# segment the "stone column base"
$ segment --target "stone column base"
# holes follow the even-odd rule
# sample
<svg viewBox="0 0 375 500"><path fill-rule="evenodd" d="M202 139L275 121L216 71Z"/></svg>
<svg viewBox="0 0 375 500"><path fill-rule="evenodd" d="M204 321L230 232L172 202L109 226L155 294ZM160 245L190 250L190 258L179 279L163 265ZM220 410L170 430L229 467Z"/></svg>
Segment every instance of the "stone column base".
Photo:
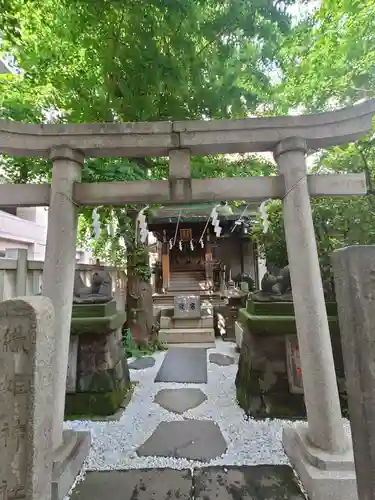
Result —
<svg viewBox="0 0 375 500"><path fill-rule="evenodd" d="M52 500L63 500L68 493L74 482L81 470L90 450L91 442L91 432L83 431L78 432L69 430L63 431L63 443L53 454L52 485Z"/></svg>
<svg viewBox="0 0 375 500"><path fill-rule="evenodd" d="M353 454L351 447L347 452L331 454L310 445L307 439L307 424L303 424L295 427L284 427L282 440L284 449L293 467L297 473L310 500L358 500L357 488Z"/></svg>

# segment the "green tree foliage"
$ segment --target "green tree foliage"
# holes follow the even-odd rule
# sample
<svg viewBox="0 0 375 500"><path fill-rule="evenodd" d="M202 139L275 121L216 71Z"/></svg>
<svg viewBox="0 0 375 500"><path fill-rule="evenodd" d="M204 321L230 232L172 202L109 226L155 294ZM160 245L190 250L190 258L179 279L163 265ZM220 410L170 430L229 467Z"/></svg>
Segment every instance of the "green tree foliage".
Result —
<svg viewBox="0 0 375 500"><path fill-rule="evenodd" d="M269 99L271 86L268 69L273 63L282 36L290 29L290 19L285 10L270 0L257 2L238 0L231 2L207 0L158 0L148 1L92 0L35 0L31 2L19 0L12 14L17 21L18 37L11 37L4 33L3 48L14 56L22 70L22 75L0 78L0 116L8 119L38 123L47 121L80 122L145 121L193 118L221 118L245 115ZM147 158L124 160L88 160L83 171L83 181L90 182L167 177L166 159L154 160ZM124 253L120 244L122 238L132 240L131 225L123 219L130 207L119 208L104 207L99 210L103 228L109 224L118 228L113 235L103 231L99 240L93 244L96 255L105 260L116 258L116 264L123 263ZM193 164L193 176L198 177L252 174L268 168L264 162L242 157L235 162L221 158L196 159ZM40 182L49 178L51 166L46 162L4 159L3 170L14 182ZM81 208L79 240L82 245L92 235L92 209ZM124 223L120 229L119 220Z"/></svg>
<svg viewBox="0 0 375 500"><path fill-rule="evenodd" d="M55 91L54 102L70 121L132 121L216 117L242 116L265 100L269 94L269 78L266 70L273 62L280 36L289 29L289 17L271 0L257 2L238 0L228 2L213 0L139 0L135 1L105 0L38 0L24 3L19 16L21 37L7 47L15 55L27 78L37 85L51 85Z"/></svg>
<svg viewBox="0 0 375 500"><path fill-rule="evenodd" d="M283 82L278 91L280 96L279 104L285 111L290 106L303 106L310 110L324 110L344 104L354 104L358 99L374 97L375 92L375 44L374 40L375 28L375 0L323 0L322 6L313 17L308 19L295 28L290 35L286 37L280 55L280 63L283 75Z"/></svg>
<svg viewBox="0 0 375 500"><path fill-rule="evenodd" d="M310 112L318 112L353 104L364 98L371 98L375 96L374 74L375 60L375 0L326 0L315 14L298 25L285 37L279 59L282 81L275 88L274 110L284 113L294 107ZM319 255L325 270L329 265L329 257L334 249L353 244L375 244L375 202L374 193L364 197L352 197L340 199L321 198L312 200L313 215ZM372 188L375 178L375 155L373 133L356 143L319 152L311 173L352 173L365 172ZM255 232L263 256L279 266L285 265L287 261L281 202L273 202L269 208L270 230L264 235L261 220L256 221Z"/></svg>
<svg viewBox="0 0 375 500"><path fill-rule="evenodd" d="M332 198L316 198L312 200L313 217L318 250L322 265L328 271L330 264L330 255L336 249L346 246L357 244L375 244L375 190L366 196L360 197ZM344 147L336 147L327 152L323 152L317 159L311 173L323 174L332 173L367 172L370 188L373 184L375 165L375 151L371 141L360 141L357 143L348 145ZM267 233L263 233L263 224L260 218L256 221L254 228L254 234L260 248L261 255L270 262L282 267L287 264L287 257L282 212L282 202L274 201L269 205L268 210L270 226Z"/></svg>

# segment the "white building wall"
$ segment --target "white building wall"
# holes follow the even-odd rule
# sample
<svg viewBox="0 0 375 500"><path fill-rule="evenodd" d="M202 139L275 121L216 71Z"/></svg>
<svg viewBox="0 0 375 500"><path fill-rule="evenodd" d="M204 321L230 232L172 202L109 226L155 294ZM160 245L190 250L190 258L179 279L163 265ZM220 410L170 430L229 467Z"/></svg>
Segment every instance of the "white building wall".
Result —
<svg viewBox="0 0 375 500"><path fill-rule="evenodd" d="M48 209L44 207L23 207L16 210L17 216L8 213L0 210L0 254L6 252L4 250L18 248L28 250L28 260L44 261L48 223ZM77 262L84 264L92 264L93 260L90 252L77 249Z"/></svg>

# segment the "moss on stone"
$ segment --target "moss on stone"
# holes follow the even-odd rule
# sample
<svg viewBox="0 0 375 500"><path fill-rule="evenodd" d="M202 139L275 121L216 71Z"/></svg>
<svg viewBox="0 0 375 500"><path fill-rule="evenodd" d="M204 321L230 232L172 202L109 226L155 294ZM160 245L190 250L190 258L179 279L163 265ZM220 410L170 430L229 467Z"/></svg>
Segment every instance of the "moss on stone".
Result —
<svg viewBox="0 0 375 500"><path fill-rule="evenodd" d="M285 335L296 334L296 327L293 304L289 303L248 303L247 309L239 309L238 320L244 326L244 334L236 379L236 394L238 403L247 415L256 418L271 418L302 419L306 417L306 412L303 394L294 394L290 392L286 366L284 373L280 366L287 360L285 351L276 346L283 345ZM337 307L336 303L327 303L328 319L335 361L335 365L338 379L344 377L342 360ZM343 416L346 412L346 404L344 391L341 387L340 395ZM274 346L271 350L270 345Z"/></svg>
<svg viewBox="0 0 375 500"><path fill-rule="evenodd" d="M293 302L271 302L273 301L265 302L260 302L249 300L248 299L246 308L249 313L256 316L293 316L295 315ZM337 302L326 302L327 315L332 316L337 316Z"/></svg>
<svg viewBox="0 0 375 500"><path fill-rule="evenodd" d="M65 414L71 420L73 415L93 415L106 416L111 415L117 411L123 402L127 393L131 388L131 384L122 383L118 389L109 392L95 393L83 393L67 394L66 399Z"/></svg>
<svg viewBox="0 0 375 500"><path fill-rule="evenodd" d="M241 349L241 354L239 360L238 368L235 381L236 391L236 397L239 405L247 414L250 408L252 395L259 393L260 389L258 377L254 377L251 368L251 354L249 345L243 343Z"/></svg>
<svg viewBox="0 0 375 500"><path fill-rule="evenodd" d="M115 391L118 386L119 382L116 376L115 369L106 369L108 370L86 374L88 375L81 375L80 380L80 388L83 392L106 393Z"/></svg>
<svg viewBox="0 0 375 500"><path fill-rule="evenodd" d="M238 315L238 320L246 326L252 334L257 335L288 335L297 333L295 318L294 316L289 316L283 315L279 316L263 315L255 315L250 313L245 309L240 309ZM333 316L329 316L328 321L331 334L339 334L339 325L338 318Z"/></svg>
<svg viewBox="0 0 375 500"><path fill-rule="evenodd" d="M111 316L99 317L80 317L72 318L71 325L71 335L78 335L87 333L98 334L106 334L119 328L122 327L126 320L126 315L125 311L118 311Z"/></svg>
<svg viewBox="0 0 375 500"><path fill-rule="evenodd" d="M111 316L115 314L117 310L117 303L114 299L105 303L81 304L73 304L72 311L72 318L106 317Z"/></svg>

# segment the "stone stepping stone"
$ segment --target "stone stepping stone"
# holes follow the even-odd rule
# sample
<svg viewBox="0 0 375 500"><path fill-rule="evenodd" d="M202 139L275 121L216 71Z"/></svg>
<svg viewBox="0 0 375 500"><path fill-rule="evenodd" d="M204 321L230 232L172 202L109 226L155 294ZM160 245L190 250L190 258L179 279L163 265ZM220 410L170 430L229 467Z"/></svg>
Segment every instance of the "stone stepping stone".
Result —
<svg viewBox="0 0 375 500"><path fill-rule="evenodd" d="M180 389L162 389L155 395L154 402L158 403L163 408L174 413L181 414L190 409L195 408L208 399L201 389L189 388L182 388Z"/></svg>
<svg viewBox="0 0 375 500"><path fill-rule="evenodd" d="M227 449L227 445L218 425L215 422L206 420L186 420L182 421L161 422L157 427L152 435L137 450L138 456L151 456L181 458L198 461L207 462L225 453Z"/></svg>
<svg viewBox="0 0 375 500"><path fill-rule="evenodd" d="M178 383L207 383L207 348L190 348L186 347L180 348L175 348L169 349L164 359L160 369L154 381L167 383L171 382Z"/></svg>
<svg viewBox="0 0 375 500"><path fill-rule="evenodd" d="M155 359L152 357L143 357L134 361L128 365L129 369L140 370L152 367L155 365Z"/></svg>
<svg viewBox="0 0 375 500"><path fill-rule="evenodd" d="M218 353L211 353L209 356L209 361L220 366L228 366L234 364L234 358L230 356Z"/></svg>
<svg viewBox="0 0 375 500"><path fill-rule="evenodd" d="M258 466L226 467L210 467L194 470L194 500L201 500L222 499L261 500L306 500L298 485L296 478L291 467L284 465L256 465Z"/></svg>
<svg viewBox="0 0 375 500"><path fill-rule="evenodd" d="M168 499L191 500L192 476L190 470L154 469L148 470L108 471L94 472L88 472L84 480L75 487L69 500L102 500L108 498L112 500L163 500Z"/></svg>

